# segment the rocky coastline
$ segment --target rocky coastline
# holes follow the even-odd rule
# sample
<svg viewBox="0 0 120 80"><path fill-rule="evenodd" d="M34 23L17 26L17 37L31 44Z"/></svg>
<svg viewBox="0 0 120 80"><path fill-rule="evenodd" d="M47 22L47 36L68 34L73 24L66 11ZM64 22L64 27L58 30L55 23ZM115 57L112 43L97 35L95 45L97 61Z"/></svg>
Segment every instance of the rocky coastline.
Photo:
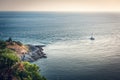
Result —
<svg viewBox="0 0 120 80"><path fill-rule="evenodd" d="M46 54L43 52L43 49L44 45L35 45L34 45L29 44L25 46L28 46L28 52L26 53L22 53L24 54L20 56L22 57L20 57L22 61L26 61L33 62L41 58L47 58Z"/></svg>
<svg viewBox="0 0 120 80"><path fill-rule="evenodd" d="M47 58L46 54L43 51L43 47L45 46L39 45L25 45L23 44L19 41L13 41L12 38L7 39L9 40L3 41L5 40L0 40L0 80L46 80L46 78L40 74L40 70L38 65L34 64L29 63L37 60L41 58Z"/></svg>
<svg viewBox="0 0 120 80"><path fill-rule="evenodd" d="M16 53L22 62L23 61L33 62L41 58L47 58L46 54L43 52L43 47L45 47L45 45L33 45L29 44L25 45L23 44L19 41L13 41L12 38L9 38L9 39L5 41L6 46L7 48L12 50L16 52Z"/></svg>

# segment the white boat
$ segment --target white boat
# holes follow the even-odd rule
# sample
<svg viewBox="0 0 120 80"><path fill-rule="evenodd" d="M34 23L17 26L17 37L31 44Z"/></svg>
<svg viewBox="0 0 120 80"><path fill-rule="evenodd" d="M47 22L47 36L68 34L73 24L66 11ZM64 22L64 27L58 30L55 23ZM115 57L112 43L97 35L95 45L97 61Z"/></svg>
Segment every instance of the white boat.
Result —
<svg viewBox="0 0 120 80"><path fill-rule="evenodd" d="M93 33L92 36L91 35L90 40L95 40L94 36L93 38Z"/></svg>
<svg viewBox="0 0 120 80"><path fill-rule="evenodd" d="M91 37L90 40L95 40L95 38L93 37Z"/></svg>

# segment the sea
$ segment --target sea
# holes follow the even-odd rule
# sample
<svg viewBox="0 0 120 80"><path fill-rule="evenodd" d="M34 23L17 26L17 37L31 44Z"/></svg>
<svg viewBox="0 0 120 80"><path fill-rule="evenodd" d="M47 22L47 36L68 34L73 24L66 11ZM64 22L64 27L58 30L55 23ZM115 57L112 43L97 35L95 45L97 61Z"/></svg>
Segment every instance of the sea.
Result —
<svg viewBox="0 0 120 80"><path fill-rule="evenodd" d="M63 12L0 12L0 39L6 40L10 37L14 40L20 41L25 44L42 45L46 45L43 48L47 56L48 57L44 59L40 59L32 63L39 65L40 69L40 74L44 76L49 80L120 80L120 13L85 13L81 12L77 13ZM91 35L96 40L90 40Z"/></svg>

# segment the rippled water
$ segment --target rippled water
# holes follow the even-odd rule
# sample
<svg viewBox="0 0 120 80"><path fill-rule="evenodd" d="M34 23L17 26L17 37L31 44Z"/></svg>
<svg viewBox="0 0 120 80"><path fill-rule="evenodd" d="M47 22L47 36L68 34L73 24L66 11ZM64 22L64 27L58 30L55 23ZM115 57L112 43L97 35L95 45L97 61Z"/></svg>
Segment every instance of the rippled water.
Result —
<svg viewBox="0 0 120 80"><path fill-rule="evenodd" d="M34 63L39 65L41 69L41 73L49 80L120 80L119 73L120 75L120 14L116 13L63 13L54 13L34 12L0 12L0 38L3 39L7 39L10 35L13 39L22 41L23 43L30 44L43 44L47 46L43 48L45 53L47 54L48 58L46 59L41 59L35 62ZM89 40L91 33L93 33L95 38L95 40L93 41Z"/></svg>

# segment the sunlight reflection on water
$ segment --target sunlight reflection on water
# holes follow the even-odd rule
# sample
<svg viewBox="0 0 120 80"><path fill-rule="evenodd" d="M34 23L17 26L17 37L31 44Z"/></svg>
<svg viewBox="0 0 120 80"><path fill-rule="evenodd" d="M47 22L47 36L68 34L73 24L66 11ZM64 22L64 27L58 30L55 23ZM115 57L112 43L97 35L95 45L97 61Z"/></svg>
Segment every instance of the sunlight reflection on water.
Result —
<svg viewBox="0 0 120 80"><path fill-rule="evenodd" d="M110 76L112 80L112 78L116 78L116 77L119 72L117 69L119 69L118 64L119 66L120 56L119 52L116 51L120 49L118 49L120 44L119 43L120 41L115 37L106 37L102 38L100 37L96 37L96 40L94 41L89 40L88 38L85 40L74 40L58 42L51 44L48 45L44 48L47 53L48 57L49 58L45 60L41 60L41 62L35 62L38 64L43 68L42 65L44 65L45 68L43 69L48 69L44 71L43 71L43 75L44 73L50 80L55 79L57 78L57 76L60 77L61 75L61 79L59 80L65 80L68 75L67 74L70 76L74 75L74 79L72 76L73 79L69 79L72 80L82 79L86 80L91 79L96 79L100 80L102 79L106 79L110 78L107 76ZM49 71L54 73L50 75ZM51 77L52 76L56 76L56 77L56 78ZM112 76L112 73L116 74ZM46 72L45 71L48 71L48 73ZM105 75L104 76L104 77L101 76ZM95 76L96 74L96 78ZM116 70L118 71L115 71ZM87 77L89 78L86 78Z"/></svg>

